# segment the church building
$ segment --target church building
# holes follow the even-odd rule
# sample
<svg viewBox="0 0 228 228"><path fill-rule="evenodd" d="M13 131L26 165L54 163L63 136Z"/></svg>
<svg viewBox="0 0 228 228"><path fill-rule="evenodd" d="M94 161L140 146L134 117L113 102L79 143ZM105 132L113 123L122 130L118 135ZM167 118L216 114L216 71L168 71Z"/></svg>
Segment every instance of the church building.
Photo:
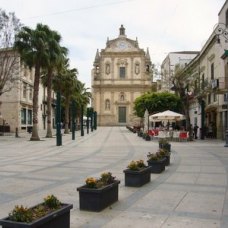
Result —
<svg viewBox="0 0 228 228"><path fill-rule="evenodd" d="M101 126L117 126L138 124L141 119L134 115L134 103L135 99L151 89L153 79L152 72L152 64L150 59L149 50L145 51L139 47L138 41L127 38L125 33L125 29L122 24L119 30L119 36L116 38L111 40L107 39L106 46L105 48L97 51L93 65L92 74L92 106L97 113L97 123Z"/></svg>

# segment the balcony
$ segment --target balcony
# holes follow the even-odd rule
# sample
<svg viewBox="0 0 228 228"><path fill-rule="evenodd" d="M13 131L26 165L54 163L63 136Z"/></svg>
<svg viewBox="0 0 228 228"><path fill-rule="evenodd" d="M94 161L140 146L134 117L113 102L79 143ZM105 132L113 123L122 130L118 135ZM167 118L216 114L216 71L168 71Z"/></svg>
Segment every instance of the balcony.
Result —
<svg viewBox="0 0 228 228"><path fill-rule="evenodd" d="M211 89L217 90L218 95L219 94L222 94L226 92L227 92L228 88L228 77L219 77L219 78L212 80L211 79L210 86L211 84Z"/></svg>

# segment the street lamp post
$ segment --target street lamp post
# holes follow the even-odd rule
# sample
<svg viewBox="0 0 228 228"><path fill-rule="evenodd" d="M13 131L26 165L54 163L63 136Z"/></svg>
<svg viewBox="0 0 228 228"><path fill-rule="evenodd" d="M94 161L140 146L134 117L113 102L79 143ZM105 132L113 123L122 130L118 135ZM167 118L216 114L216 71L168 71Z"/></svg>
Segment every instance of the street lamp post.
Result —
<svg viewBox="0 0 228 228"><path fill-rule="evenodd" d="M98 129L97 128L97 113L98 112L94 111L94 130Z"/></svg>
<svg viewBox="0 0 228 228"><path fill-rule="evenodd" d="M75 140L75 125L76 111L76 105L74 100L72 100L72 140Z"/></svg>
<svg viewBox="0 0 228 228"><path fill-rule="evenodd" d="M87 108L87 113L86 118L87 116L86 120L87 134L89 134L89 108Z"/></svg>
<svg viewBox="0 0 228 228"><path fill-rule="evenodd" d="M91 124L91 132L93 132L93 108L90 108L90 112Z"/></svg>
<svg viewBox="0 0 228 228"><path fill-rule="evenodd" d="M219 43L221 42L220 37L222 36L225 40L226 44L228 41L228 30L225 24L221 23L217 23L219 24L216 24L214 28L214 32L217 36L217 42ZM225 139L225 143L224 147L228 147L228 99L227 101L227 111L226 124ZM223 59L227 59L228 55L228 49L227 51L225 48L224 53L221 58Z"/></svg>
<svg viewBox="0 0 228 228"><path fill-rule="evenodd" d="M61 95L59 91L57 93L56 108L56 144L57 146L61 146L62 145L62 141L61 126Z"/></svg>
<svg viewBox="0 0 228 228"><path fill-rule="evenodd" d="M81 119L80 123L81 127L80 125L81 129L81 136L84 136L84 130L83 121L84 107L85 106L81 105Z"/></svg>
<svg viewBox="0 0 228 228"><path fill-rule="evenodd" d="M228 96L227 98L228 93L226 93L226 96L225 96L227 104L227 111L226 124L225 139L225 143L224 147L228 147Z"/></svg>
<svg viewBox="0 0 228 228"><path fill-rule="evenodd" d="M201 136L200 134L201 140L203 140L205 139L205 101L203 99L200 101L201 105Z"/></svg>

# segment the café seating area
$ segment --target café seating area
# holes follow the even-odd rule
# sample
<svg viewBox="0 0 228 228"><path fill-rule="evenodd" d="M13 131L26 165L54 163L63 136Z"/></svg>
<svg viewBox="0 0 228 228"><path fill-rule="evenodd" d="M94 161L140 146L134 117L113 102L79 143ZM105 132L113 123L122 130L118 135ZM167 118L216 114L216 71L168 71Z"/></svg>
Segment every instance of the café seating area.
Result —
<svg viewBox="0 0 228 228"><path fill-rule="evenodd" d="M165 138L171 141L178 141L182 142L183 141L187 141L189 137L189 132L187 131L168 130L151 129L148 132L149 136L150 134L151 139L158 139Z"/></svg>

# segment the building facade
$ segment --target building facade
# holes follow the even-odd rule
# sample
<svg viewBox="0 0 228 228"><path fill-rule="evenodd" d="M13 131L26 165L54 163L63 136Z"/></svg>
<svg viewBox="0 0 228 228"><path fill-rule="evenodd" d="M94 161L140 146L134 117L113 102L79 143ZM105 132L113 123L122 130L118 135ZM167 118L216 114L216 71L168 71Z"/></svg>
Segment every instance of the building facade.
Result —
<svg viewBox="0 0 228 228"><path fill-rule="evenodd" d="M32 122L33 114L33 94L34 76L35 72L34 69L30 69L23 64L18 54L14 70L10 73L14 74L13 78L16 79L11 86L10 81L6 85L6 92L1 95L0 98L1 105L0 106L0 122L1 130L4 125L4 129L10 129L10 132L15 132L17 127L19 132L22 131L30 131L33 125L33 120ZM46 109L47 111L47 95L46 88L40 82L39 91L39 96L38 100L39 104L38 111L38 129L41 130L46 128L47 116ZM52 126L55 127L55 95L53 91L52 118ZM7 87L11 88L7 91ZM12 58L15 58L14 54Z"/></svg>
<svg viewBox="0 0 228 228"><path fill-rule="evenodd" d="M228 24L228 1L226 1L223 6L218 15L218 24L198 54L192 60L187 63L182 72L182 74L190 74L189 82L190 81L188 93L189 95L189 109L190 123L194 126L195 124L199 126L200 132L200 136L202 139L206 137L211 138L224 139L226 129L228 129L228 57L228 53L223 51L228 49L228 38L226 35ZM172 69L171 66L176 64L170 64L169 58L167 58L163 61L164 65L164 71L173 73L167 69ZM168 78L166 82L162 87L166 88L169 81Z"/></svg>
<svg viewBox="0 0 228 228"><path fill-rule="evenodd" d="M167 91L171 92L172 84L172 78L175 72L175 68L178 64L181 68L183 68L200 52L194 51L182 51L178 52L170 52L163 61L161 67L161 86L160 90L163 91Z"/></svg>
<svg viewBox="0 0 228 228"><path fill-rule="evenodd" d="M92 74L92 106L97 113L97 117L98 125L106 126L131 125L139 123L141 120L134 115L134 103L135 99L151 89L152 81L152 64L150 59L149 50L145 51L139 47L138 41L127 38L125 33L125 29L122 24L119 30L119 36L115 39L110 40L108 39L106 43L106 47L99 52L97 49L97 51L93 65Z"/></svg>

